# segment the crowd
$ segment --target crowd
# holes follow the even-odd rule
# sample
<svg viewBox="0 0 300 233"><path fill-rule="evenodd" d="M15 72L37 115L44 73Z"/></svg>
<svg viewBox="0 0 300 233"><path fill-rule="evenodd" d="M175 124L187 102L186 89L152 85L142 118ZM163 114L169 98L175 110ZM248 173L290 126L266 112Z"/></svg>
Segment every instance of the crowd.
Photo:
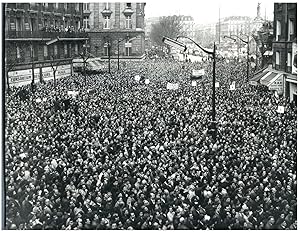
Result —
<svg viewBox="0 0 300 233"><path fill-rule="evenodd" d="M38 85L33 94L28 87L14 88L5 99L5 207L7 229L95 229L99 230L110 229L297 229L296 139L296 105L260 87L249 86L246 79L246 64L217 62L216 73L220 87L216 89L216 115L218 132L215 142L207 129L211 119L212 73L212 63L183 63L167 60L146 61L128 62L117 72L89 76L86 81L81 75L59 80L56 87L50 82ZM193 86L189 77L192 69L205 69L206 75ZM180 84L178 90L166 90L167 82ZM150 84L134 81L135 74L150 80ZM18 91L28 89L28 98L21 98ZM228 90L232 81L236 81L236 90ZM276 111L279 105L286 107L283 114ZM70 90L80 92L71 97L66 93Z"/></svg>

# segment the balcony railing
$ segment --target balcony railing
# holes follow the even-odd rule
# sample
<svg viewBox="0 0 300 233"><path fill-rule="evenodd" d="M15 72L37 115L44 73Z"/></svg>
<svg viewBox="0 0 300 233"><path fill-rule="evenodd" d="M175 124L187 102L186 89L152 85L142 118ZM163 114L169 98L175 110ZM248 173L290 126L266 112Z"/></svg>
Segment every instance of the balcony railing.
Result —
<svg viewBox="0 0 300 233"><path fill-rule="evenodd" d="M29 38L58 38L56 37L65 38L87 38L88 36L89 35L85 32L75 32L77 31L71 32L54 32L34 31L6 31L5 33L6 39Z"/></svg>

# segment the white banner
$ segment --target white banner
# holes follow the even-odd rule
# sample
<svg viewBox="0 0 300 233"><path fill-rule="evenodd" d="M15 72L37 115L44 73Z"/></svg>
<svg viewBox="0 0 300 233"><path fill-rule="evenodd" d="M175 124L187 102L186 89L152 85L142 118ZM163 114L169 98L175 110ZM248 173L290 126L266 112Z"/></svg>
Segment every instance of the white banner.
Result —
<svg viewBox="0 0 300 233"><path fill-rule="evenodd" d="M134 79L136 80L134 81L138 81L136 82L140 81L140 77L141 78L139 75L135 75Z"/></svg>
<svg viewBox="0 0 300 233"><path fill-rule="evenodd" d="M167 89L171 90L175 90L179 88L179 84L178 83L172 84L174 83L167 83Z"/></svg>
<svg viewBox="0 0 300 233"><path fill-rule="evenodd" d="M233 81L232 84L231 84L229 89L231 90L235 90L235 81Z"/></svg>
<svg viewBox="0 0 300 233"><path fill-rule="evenodd" d="M14 71L8 72L9 80L10 85L18 87L19 86L27 85L31 83L32 81L32 69L28 69L24 70ZM34 78L35 78L34 82L37 83L39 82L40 74L40 72L38 68L34 69Z"/></svg>
<svg viewBox="0 0 300 233"><path fill-rule="evenodd" d="M192 81L192 86L195 86L193 87L197 86L197 82L196 81Z"/></svg>
<svg viewBox="0 0 300 233"><path fill-rule="evenodd" d="M284 111L284 106L278 106L277 112L280 113L284 113L285 109Z"/></svg>
<svg viewBox="0 0 300 233"><path fill-rule="evenodd" d="M193 70L192 72L192 76L199 77L204 75L205 73L204 69L200 69L202 70Z"/></svg>
<svg viewBox="0 0 300 233"><path fill-rule="evenodd" d="M67 93L69 96L76 97L79 93L79 91L68 91Z"/></svg>

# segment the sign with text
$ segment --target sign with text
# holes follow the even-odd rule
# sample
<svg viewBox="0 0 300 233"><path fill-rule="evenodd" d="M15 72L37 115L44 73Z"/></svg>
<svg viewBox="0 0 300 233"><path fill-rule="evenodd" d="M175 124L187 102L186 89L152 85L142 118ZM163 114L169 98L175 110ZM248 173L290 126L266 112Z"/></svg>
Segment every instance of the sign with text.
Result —
<svg viewBox="0 0 300 233"><path fill-rule="evenodd" d="M27 85L31 83L32 81L32 69L27 69L25 70L14 71L8 72L8 73L10 85L18 87L19 86ZM34 75L35 79L34 81L35 83L39 82L39 78L40 74L38 67L37 69L34 69Z"/></svg>
<svg viewBox="0 0 300 233"><path fill-rule="evenodd" d="M283 92L283 75L279 75L278 78L271 83L268 89L270 90L274 90L278 92L279 95L280 93L280 96Z"/></svg>
<svg viewBox="0 0 300 233"><path fill-rule="evenodd" d="M197 77L203 76L205 73L204 69L200 69L202 70L193 70L192 72L192 76Z"/></svg>
<svg viewBox="0 0 300 233"><path fill-rule="evenodd" d="M231 90L235 90L236 89L235 85L235 81L233 81L232 84L231 84L229 89Z"/></svg>
<svg viewBox="0 0 300 233"><path fill-rule="evenodd" d="M171 90L175 90L179 88L179 84L177 83L167 83L167 89Z"/></svg>
<svg viewBox="0 0 300 233"><path fill-rule="evenodd" d="M139 75L135 75L135 78L134 76L135 81L138 81L136 82L140 81L141 77Z"/></svg>
<svg viewBox="0 0 300 233"><path fill-rule="evenodd" d="M285 109L284 111L284 106L278 106L277 112L280 113L284 113Z"/></svg>

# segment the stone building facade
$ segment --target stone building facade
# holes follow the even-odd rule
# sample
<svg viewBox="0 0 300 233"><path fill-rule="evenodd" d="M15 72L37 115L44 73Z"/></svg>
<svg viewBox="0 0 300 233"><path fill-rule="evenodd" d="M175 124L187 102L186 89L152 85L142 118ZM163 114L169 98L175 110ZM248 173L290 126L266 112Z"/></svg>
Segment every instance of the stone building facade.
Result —
<svg viewBox="0 0 300 233"><path fill-rule="evenodd" d="M89 3L88 10L89 8L89 28L86 30L89 32L90 40L90 52L96 57L100 57L106 59L109 54L112 59L119 57L122 59L143 58L145 53L145 3L107 2L102 3L96 2L98 3Z"/></svg>
<svg viewBox="0 0 300 233"><path fill-rule="evenodd" d="M84 45L88 39L87 34L82 30L83 18L83 3L5 3L3 6L5 13L5 38L4 42L5 54L5 63L6 85L19 86L52 79L54 78L52 68L54 64L57 69L56 78L62 78L72 74L72 59L78 55L82 50Z"/></svg>

